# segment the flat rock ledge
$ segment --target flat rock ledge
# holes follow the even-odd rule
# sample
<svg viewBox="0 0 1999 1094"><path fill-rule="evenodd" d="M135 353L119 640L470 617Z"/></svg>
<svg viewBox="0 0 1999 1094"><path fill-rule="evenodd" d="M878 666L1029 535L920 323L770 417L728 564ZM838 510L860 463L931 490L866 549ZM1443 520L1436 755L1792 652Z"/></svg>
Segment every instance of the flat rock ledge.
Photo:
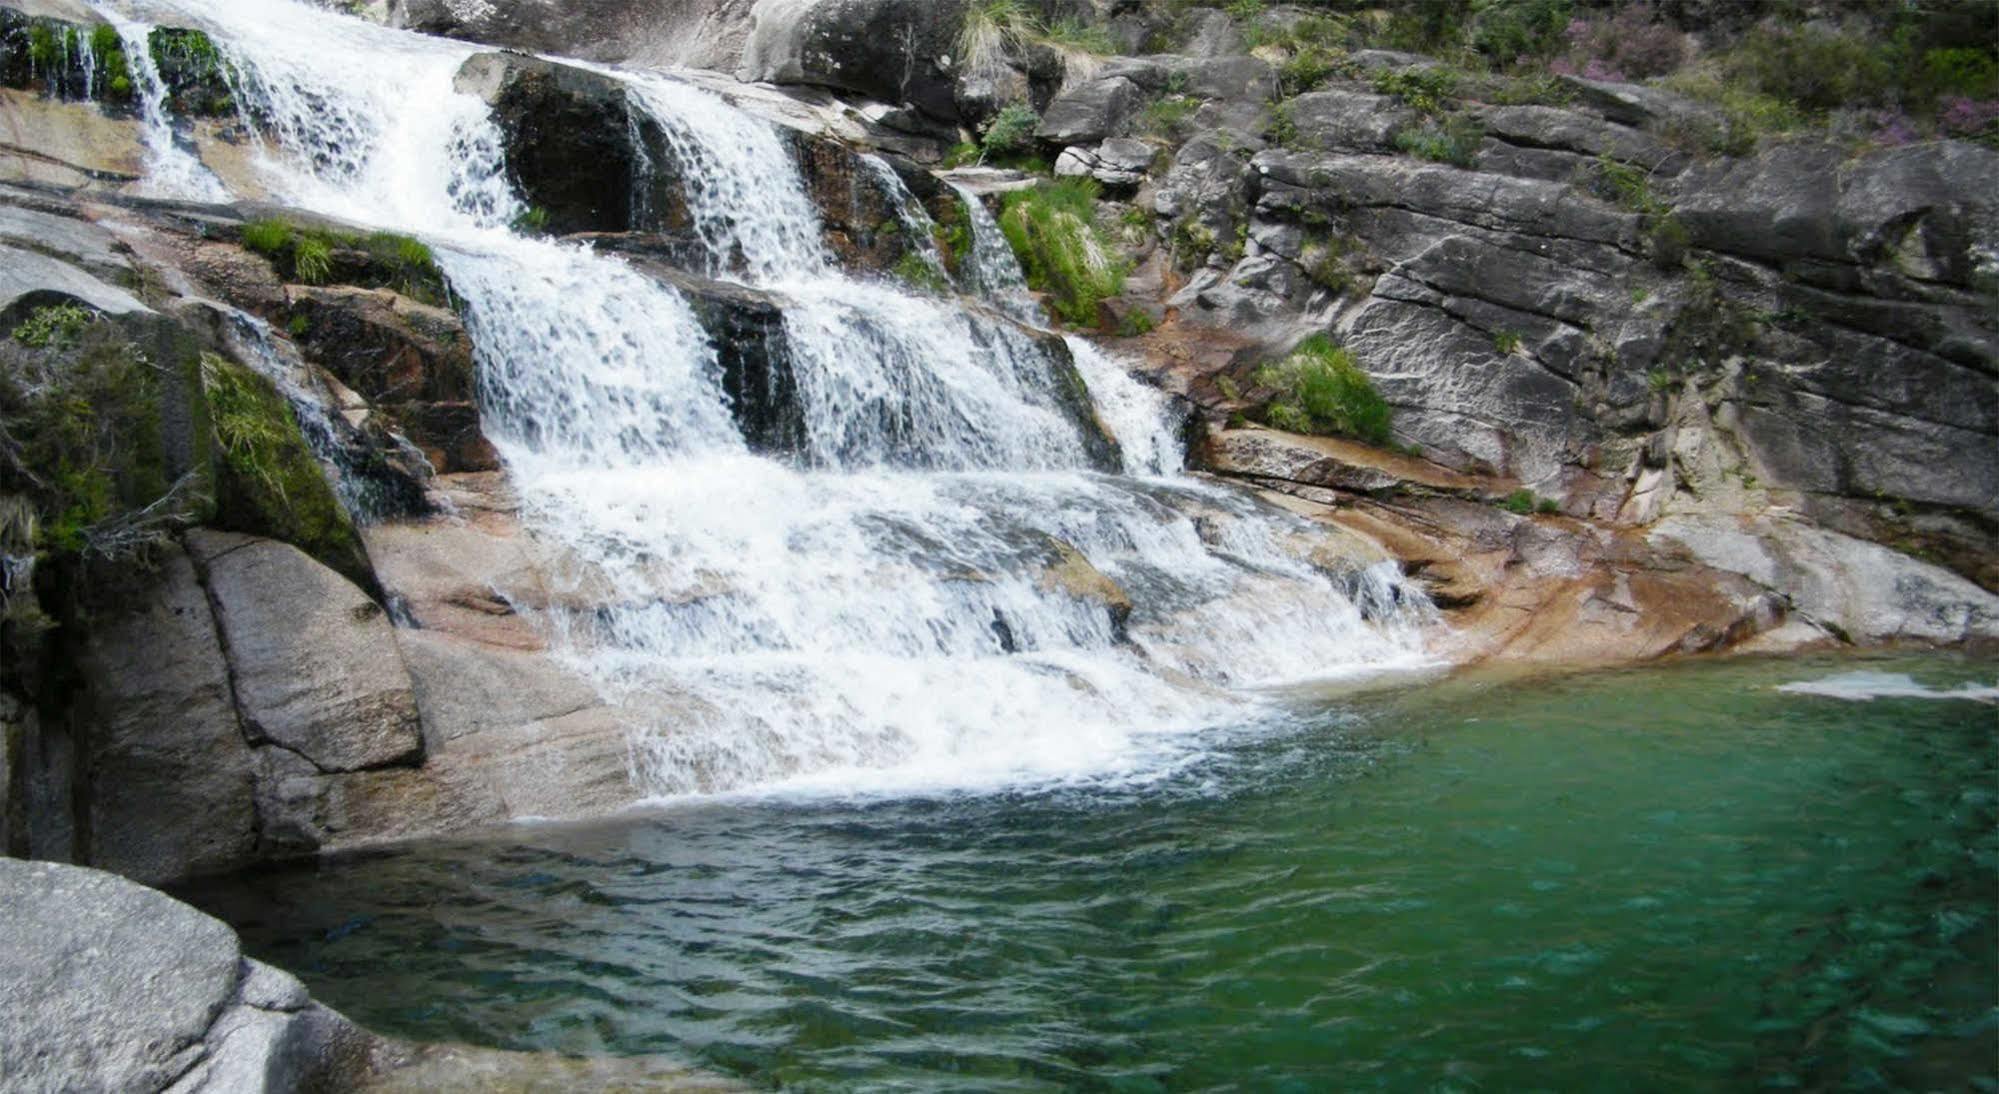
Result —
<svg viewBox="0 0 1999 1094"><path fill-rule="evenodd" d="M655 1058L582 1059L447 1045L417 1046L374 1035L312 999L296 977L243 955L238 937L228 925L158 891L98 870L53 863L0 858L0 905L6 909L6 929L0 932L0 1086L11 1092L224 1092L627 1089L712 1091L736 1087Z"/></svg>

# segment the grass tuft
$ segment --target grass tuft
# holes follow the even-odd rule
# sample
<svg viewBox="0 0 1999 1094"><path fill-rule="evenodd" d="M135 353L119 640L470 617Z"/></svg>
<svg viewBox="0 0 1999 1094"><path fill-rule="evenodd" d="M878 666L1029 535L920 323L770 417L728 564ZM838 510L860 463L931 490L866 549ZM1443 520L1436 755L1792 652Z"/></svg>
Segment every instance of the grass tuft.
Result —
<svg viewBox="0 0 1999 1094"><path fill-rule="evenodd" d="M1348 436L1378 446L1391 442L1392 411L1350 353L1323 334L1310 337L1282 361L1258 369L1253 378L1258 385L1276 393L1262 411L1263 420L1274 427L1292 432Z"/></svg>

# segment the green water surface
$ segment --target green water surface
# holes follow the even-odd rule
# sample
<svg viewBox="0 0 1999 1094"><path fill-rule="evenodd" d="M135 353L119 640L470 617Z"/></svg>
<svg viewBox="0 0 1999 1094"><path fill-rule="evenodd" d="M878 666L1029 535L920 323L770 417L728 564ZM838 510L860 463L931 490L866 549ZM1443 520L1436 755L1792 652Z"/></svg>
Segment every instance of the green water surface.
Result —
<svg viewBox="0 0 1999 1094"><path fill-rule="evenodd" d="M238 878L188 895L241 927L253 954L301 974L320 999L384 1033L523 1049L670 1055L768 1087L878 1090L1653 1090L1773 1088L1999 1090L1999 715L1989 703L1910 698L1861 702L1779 693L1774 686L1868 668L1944 685L1999 678L1993 662L1902 657L1704 663L1533 680L1465 677L1365 694L1289 696L1292 715L1212 735L1199 757L1154 780L884 800L786 797L704 802L592 827L516 827L499 840L426 845L334 864Z"/></svg>

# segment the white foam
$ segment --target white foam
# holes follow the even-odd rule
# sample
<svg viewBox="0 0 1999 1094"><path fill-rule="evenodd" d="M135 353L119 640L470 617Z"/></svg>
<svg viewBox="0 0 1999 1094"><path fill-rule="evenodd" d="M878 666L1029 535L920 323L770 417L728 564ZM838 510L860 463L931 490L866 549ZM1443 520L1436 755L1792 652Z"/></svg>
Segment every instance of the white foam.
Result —
<svg viewBox="0 0 1999 1094"><path fill-rule="evenodd" d="M1855 671L1812 681L1803 681L1784 684L1775 689L1782 692L1861 702L1884 698L1940 700L1964 700L1991 703L1999 702L1999 684L1991 686L1969 683L1949 689L1920 684L1907 674L1868 671Z"/></svg>

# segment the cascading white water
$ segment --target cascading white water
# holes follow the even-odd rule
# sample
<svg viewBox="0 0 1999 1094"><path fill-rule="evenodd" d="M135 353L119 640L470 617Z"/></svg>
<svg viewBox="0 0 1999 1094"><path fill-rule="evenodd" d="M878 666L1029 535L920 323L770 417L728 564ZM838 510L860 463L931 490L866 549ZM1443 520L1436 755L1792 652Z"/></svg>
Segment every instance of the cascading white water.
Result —
<svg viewBox="0 0 1999 1094"><path fill-rule="evenodd" d="M150 50L151 25L132 20L105 6L97 11L118 31L132 76L142 124L142 139L146 152L146 176L141 183L141 191L149 196L207 202L223 202L230 199L229 192L195 155L180 145L166 108L167 89Z"/></svg>
<svg viewBox="0 0 1999 1094"><path fill-rule="evenodd" d="M655 74L616 73L664 135L713 276L741 281L778 299L808 436L793 455L753 455L728 411L713 347L680 293L606 254L508 233L518 202L506 189L495 129L478 99L453 92L451 78L472 47L386 31L277 0L219 0L178 15L211 29L242 75L244 106L274 139L266 164L276 194L320 212L417 233L431 241L464 306L478 355L484 421L520 492L528 531L566 561L549 580L574 584L543 617L562 650L634 715L634 774L649 793L670 794L810 779L846 787L948 785L1158 769L1198 728L1241 719L1262 700L1244 687L1407 660L1418 653L1392 573L1379 567L1325 572L1299 560L1306 526L1240 491L1171 476L1180 460L1163 399L1080 339L1069 344L1131 471L1159 477L1140 480L1095 471L1086 428L1063 410L1063 356L1019 319L845 275L834 266L797 165L777 132L706 93ZM988 242L982 284L998 299L1013 291Z"/></svg>
<svg viewBox="0 0 1999 1094"><path fill-rule="evenodd" d="M1045 323L1046 317L1031 295L1021 268L1005 239L998 224L979 197L968 188L954 184L971 222L972 247L963 269L972 289L994 305L1013 317L1032 324Z"/></svg>

